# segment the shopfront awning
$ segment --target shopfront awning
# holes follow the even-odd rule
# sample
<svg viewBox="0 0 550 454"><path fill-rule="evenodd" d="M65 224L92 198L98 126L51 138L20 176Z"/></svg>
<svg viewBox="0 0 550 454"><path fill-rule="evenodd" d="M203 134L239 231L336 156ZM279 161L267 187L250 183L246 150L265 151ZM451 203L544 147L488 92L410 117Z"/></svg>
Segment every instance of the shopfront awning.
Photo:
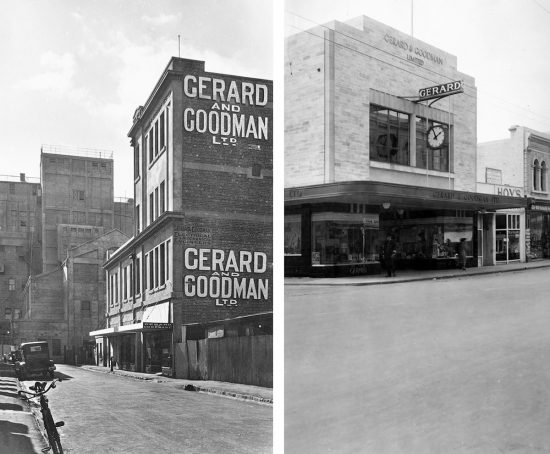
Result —
<svg viewBox="0 0 550 454"><path fill-rule="evenodd" d="M430 188L371 181L350 181L290 188L285 188L285 206L292 206L310 203L354 203L372 205L379 205L418 209L456 209L478 211L495 211L500 209L523 208L527 207L527 198L434 188Z"/></svg>

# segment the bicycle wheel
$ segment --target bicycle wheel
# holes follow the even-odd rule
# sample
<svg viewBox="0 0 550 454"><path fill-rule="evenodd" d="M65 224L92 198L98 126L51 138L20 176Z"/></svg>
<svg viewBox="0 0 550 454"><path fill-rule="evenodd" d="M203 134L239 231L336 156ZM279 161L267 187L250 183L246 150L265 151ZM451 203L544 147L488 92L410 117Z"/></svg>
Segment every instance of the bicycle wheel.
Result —
<svg viewBox="0 0 550 454"><path fill-rule="evenodd" d="M44 424L49 444L54 454L63 454L63 450L61 444L59 434L51 413L48 408L47 410L43 410L43 416Z"/></svg>

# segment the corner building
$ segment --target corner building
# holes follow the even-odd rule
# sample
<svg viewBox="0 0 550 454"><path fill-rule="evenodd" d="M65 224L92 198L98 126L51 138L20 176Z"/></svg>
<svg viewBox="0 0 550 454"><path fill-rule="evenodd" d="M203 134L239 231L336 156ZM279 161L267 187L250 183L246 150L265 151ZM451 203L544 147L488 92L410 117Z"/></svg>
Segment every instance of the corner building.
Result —
<svg viewBox="0 0 550 454"><path fill-rule="evenodd" d="M160 371L177 377L217 379L271 386L272 371L272 81L206 72L204 62L173 57L144 106L140 106L135 112L129 135L134 149L135 233L133 238L109 257L105 265L107 274L108 326L94 333L106 367L112 355L117 367L150 372Z"/></svg>
<svg viewBox="0 0 550 454"><path fill-rule="evenodd" d="M456 56L364 16L344 23L336 21L287 37L285 66L285 275L330 275L380 272L382 243L388 234L393 236L397 244L397 268L435 268L456 266L457 245L465 237L469 266L483 265L484 214L503 208L524 207L525 201L519 198L476 193L476 110L477 92L474 78L459 71ZM463 92L439 99L419 100L421 89L462 81ZM428 147L427 133L432 126L442 126L448 138L438 149Z"/></svg>

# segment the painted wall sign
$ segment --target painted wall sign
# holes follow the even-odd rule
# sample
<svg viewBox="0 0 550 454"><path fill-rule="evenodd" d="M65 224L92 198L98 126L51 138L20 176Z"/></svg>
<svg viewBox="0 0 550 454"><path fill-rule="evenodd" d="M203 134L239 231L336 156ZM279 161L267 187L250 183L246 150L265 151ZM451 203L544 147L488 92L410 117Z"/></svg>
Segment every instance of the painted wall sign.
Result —
<svg viewBox="0 0 550 454"><path fill-rule="evenodd" d="M419 92L419 96L420 100L425 100L447 96L464 92L463 91L463 81L454 81L438 85L420 89Z"/></svg>
<svg viewBox="0 0 550 454"><path fill-rule="evenodd" d="M202 248L198 249L190 247L184 250L184 274L183 279L184 293L186 297L208 298L214 301L216 306L236 306L246 300L269 300L269 279L260 277L268 270L267 253L254 251L243 251Z"/></svg>
<svg viewBox="0 0 550 454"><path fill-rule="evenodd" d="M196 247L205 246L210 246L212 243L212 230L210 227L189 223L180 223L175 226L174 231L174 240L176 244L183 244L192 245Z"/></svg>
<svg viewBox="0 0 550 454"><path fill-rule="evenodd" d="M495 185L495 194L500 195L512 197L523 197L523 188L507 186L503 186Z"/></svg>
<svg viewBox="0 0 550 454"><path fill-rule="evenodd" d="M220 78L197 76L189 74L184 77L183 88L184 95L188 98L202 101L200 106L185 108L183 114L183 126L185 131L212 135L212 144L226 146L236 146L239 139L254 139L264 141L270 140L269 116L259 114L259 108L268 106L269 90L268 85L261 83L254 83L241 80L228 80Z"/></svg>

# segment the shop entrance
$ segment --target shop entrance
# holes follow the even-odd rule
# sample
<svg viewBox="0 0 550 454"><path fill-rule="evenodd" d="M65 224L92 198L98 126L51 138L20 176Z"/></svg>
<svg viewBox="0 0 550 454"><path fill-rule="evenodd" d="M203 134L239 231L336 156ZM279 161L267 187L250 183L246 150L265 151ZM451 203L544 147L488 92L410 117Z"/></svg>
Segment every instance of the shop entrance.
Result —
<svg viewBox="0 0 550 454"><path fill-rule="evenodd" d="M163 367L172 367L172 355L171 351L172 345L172 329L168 330L162 330L143 333L145 350L144 351L144 358L145 372L150 373L160 372Z"/></svg>

